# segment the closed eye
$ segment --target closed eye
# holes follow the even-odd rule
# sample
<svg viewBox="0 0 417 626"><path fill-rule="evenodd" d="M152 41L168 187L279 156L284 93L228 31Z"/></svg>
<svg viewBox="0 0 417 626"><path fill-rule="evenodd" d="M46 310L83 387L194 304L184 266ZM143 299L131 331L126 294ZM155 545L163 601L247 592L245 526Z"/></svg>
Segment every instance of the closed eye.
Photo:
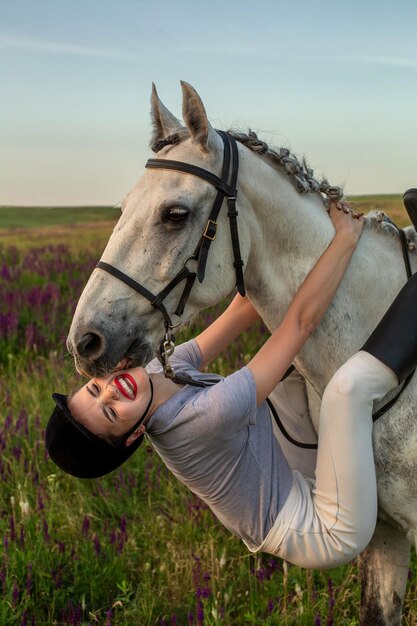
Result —
<svg viewBox="0 0 417 626"><path fill-rule="evenodd" d="M90 383L90 386L87 386L87 391L94 397L98 397L100 393L100 389L98 385L95 383Z"/></svg>
<svg viewBox="0 0 417 626"><path fill-rule="evenodd" d="M117 418L117 414L114 410L110 405L106 405L106 407L105 407L108 413L114 422Z"/></svg>

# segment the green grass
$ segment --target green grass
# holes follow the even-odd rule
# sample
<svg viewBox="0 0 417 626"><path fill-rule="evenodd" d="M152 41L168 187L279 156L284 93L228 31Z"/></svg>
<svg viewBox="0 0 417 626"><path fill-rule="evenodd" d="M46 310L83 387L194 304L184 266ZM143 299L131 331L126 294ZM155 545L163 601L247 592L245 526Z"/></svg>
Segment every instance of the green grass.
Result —
<svg viewBox="0 0 417 626"><path fill-rule="evenodd" d="M69 292L71 282L81 271L78 281L81 287L90 272L83 260L87 254L99 257L116 218L104 222L98 210L92 223L34 226L22 221L21 228L0 230L0 245L17 244L20 249L2 255L10 268L34 249L47 244L68 243L69 249L64 255L59 247L31 256L37 259L11 281L3 276L4 298L17 286L24 293L52 281L61 288L61 296L44 306L16 304L16 310L26 325L30 319L49 340L42 344L21 347L16 334L0 340L0 480L0 533L3 541L0 562L0 625L30 625L32 618L37 626L98 624L104 626L171 625L194 625L262 625L310 626L314 625L357 626L360 588L356 563L325 572L303 570L264 555L251 556L240 541L223 528L204 505L167 472L157 456L143 445L121 471L96 481L79 481L60 472L45 455L43 442L45 422L52 409L51 390L62 391L80 382L73 374L71 362L64 357L57 340L70 325L71 304L78 294ZM259 325L235 342L228 353L214 363L213 370L226 375L247 361L266 337ZM407 589L404 624L417 626L416 558L414 552ZM402 212L400 197L355 198L358 207L381 208L383 202L386 211ZM37 273L54 254L67 264L69 276ZM222 309L217 306L198 317L184 335L184 340L207 325ZM68 301L66 318L54 315L55 308Z"/></svg>
<svg viewBox="0 0 417 626"><path fill-rule="evenodd" d="M108 207L77 207L69 208L59 207L55 208L43 207L0 207L0 244L7 246L15 246L21 249L28 249L35 245L39 246L47 245L52 241L57 244L66 244L74 249L83 250L92 243L97 250L103 250L115 224L120 214L120 210ZM401 195L386 195L353 196L348 198L357 210L366 213L371 210L378 209L386 212L401 228L410 223L402 202Z"/></svg>
<svg viewBox="0 0 417 626"><path fill-rule="evenodd" d="M42 207L20 207L0 206L0 229L19 228L28 228L67 224L76 224L101 221L116 221L120 215L120 209L108 206ZM400 194L374 195L350 196L349 201L359 210L366 213L370 210L379 209L388 213L391 217L396 216L401 220L408 220L405 212Z"/></svg>
<svg viewBox="0 0 417 626"><path fill-rule="evenodd" d="M120 214L120 209L106 206L70 207L32 207L2 206L0 209L0 229L17 228L28 228L64 224L81 223L99 221L116 220Z"/></svg>
<svg viewBox="0 0 417 626"><path fill-rule="evenodd" d="M404 227L410 224L410 220L403 205L402 195L398 194L387 194L383 195L371 195L353 196L349 197L350 202L357 210L365 213L365 214L372 210L380 210L384 212L400 227Z"/></svg>

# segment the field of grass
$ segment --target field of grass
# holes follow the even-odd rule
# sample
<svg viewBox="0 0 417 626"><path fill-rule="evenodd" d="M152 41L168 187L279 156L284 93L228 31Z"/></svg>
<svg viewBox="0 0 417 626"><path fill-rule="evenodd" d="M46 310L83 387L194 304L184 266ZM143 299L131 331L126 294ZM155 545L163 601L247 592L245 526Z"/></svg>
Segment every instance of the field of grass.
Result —
<svg viewBox="0 0 417 626"><path fill-rule="evenodd" d="M81 249L89 244L93 235L96 249L104 248L113 227L120 215L120 210L112 207L49 207L45 208L33 207L0 207L0 243L16 246L21 249L30 247L34 245L48 245L52 240L58 244L64 244ZM357 211L366 213L375 209L381 210L386 213L402 228L410 223L402 202L400 194L384 195L354 196L348 198Z"/></svg>
<svg viewBox="0 0 417 626"><path fill-rule="evenodd" d="M96 213L95 222L46 225L27 228L22 220L20 229L0 229L0 474L2 481L0 496L0 531L3 539L0 566L0 625L134 626L139 625L223 625L353 626L357 624L360 589L355 563L326 572L302 570L266 555L253 556L217 522L207 507L170 476L151 449L144 446L118 471L97 481L79 481L63 474L48 459L43 446L44 426L53 406L50 391L64 391L80 382L65 355L65 336L78 297L112 229L115 220L105 221ZM266 338L260 325L237 340L227 354L215 362L212 369L225 375L243 365ZM416 555L410 565L404 624L417 626ZM358 199L356 206L382 207L383 198L388 203L383 210L401 212L400 197ZM206 326L221 309L221 305L202 314L184 334L184 339Z"/></svg>
<svg viewBox="0 0 417 626"><path fill-rule="evenodd" d="M0 206L0 229L7 228L23 228L38 227L62 224L81 223L100 221L116 220L120 214L120 209L112 207L101 207L97 206L83 207L36 207Z"/></svg>

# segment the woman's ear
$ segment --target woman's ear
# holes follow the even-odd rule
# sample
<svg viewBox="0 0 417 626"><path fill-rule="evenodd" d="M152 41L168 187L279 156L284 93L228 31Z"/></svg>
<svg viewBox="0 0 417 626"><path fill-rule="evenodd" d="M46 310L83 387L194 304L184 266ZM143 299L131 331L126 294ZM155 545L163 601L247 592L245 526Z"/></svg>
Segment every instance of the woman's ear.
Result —
<svg viewBox="0 0 417 626"><path fill-rule="evenodd" d="M145 430L145 425L141 424L128 438L125 443L126 447L132 444L136 439L144 434Z"/></svg>

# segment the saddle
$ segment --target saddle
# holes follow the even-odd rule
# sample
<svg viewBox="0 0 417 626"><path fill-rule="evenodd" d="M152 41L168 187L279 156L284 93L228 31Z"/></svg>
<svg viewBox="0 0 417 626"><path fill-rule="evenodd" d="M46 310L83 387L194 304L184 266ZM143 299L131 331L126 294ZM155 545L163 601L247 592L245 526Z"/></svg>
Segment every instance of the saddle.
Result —
<svg viewBox="0 0 417 626"><path fill-rule="evenodd" d="M417 232L417 188L413 188L406 191L403 196L403 201L408 214L413 225Z"/></svg>

